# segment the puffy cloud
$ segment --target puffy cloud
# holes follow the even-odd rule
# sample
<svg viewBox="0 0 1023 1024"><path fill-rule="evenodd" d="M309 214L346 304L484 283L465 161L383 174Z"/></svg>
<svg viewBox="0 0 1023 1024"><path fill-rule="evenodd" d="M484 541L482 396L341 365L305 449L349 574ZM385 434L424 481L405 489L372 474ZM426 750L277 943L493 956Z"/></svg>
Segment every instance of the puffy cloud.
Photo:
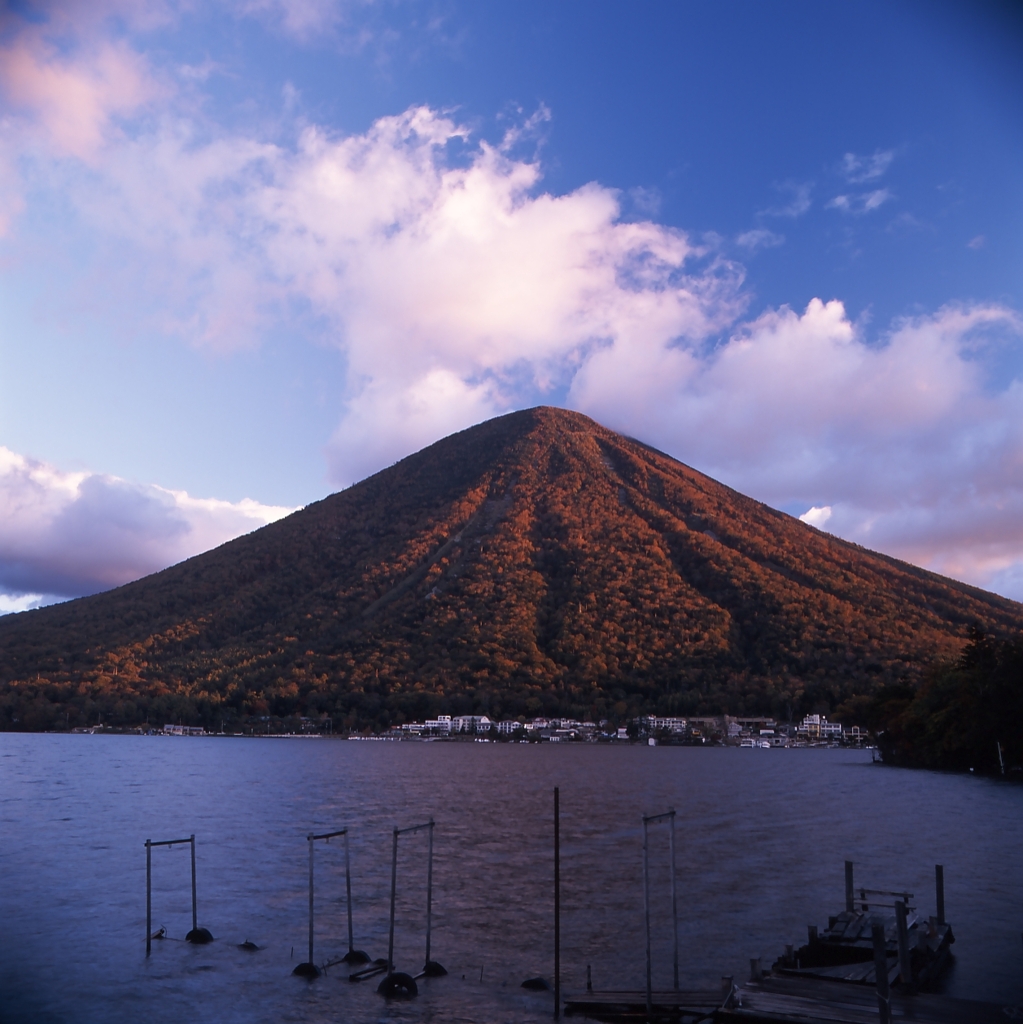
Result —
<svg viewBox="0 0 1023 1024"><path fill-rule="evenodd" d="M817 528L821 530L831 517L832 513L832 506L826 506L820 507L814 506L798 517L801 521Z"/></svg>
<svg viewBox="0 0 1023 1024"><path fill-rule="evenodd" d="M82 472L68 473L0 447L0 592L0 612L19 610L47 600L91 593L128 582L276 520L294 510L267 506L248 499L234 503L212 499L196 499L183 492L129 483L114 477Z"/></svg>
<svg viewBox="0 0 1023 1024"><path fill-rule="evenodd" d="M570 403L619 429L648 440L739 489L778 506L823 497L802 519L833 533L979 585L1012 587L1011 596L1023 598L1023 391L1021 380L993 387L985 374L985 355L1023 334L1019 315L1000 307L948 307L933 315L898 322L880 344L871 344L848 318L841 303L813 300L801 315L789 309L773 310L736 330L726 343L707 353L682 346L613 346L596 353L574 378Z"/></svg>
<svg viewBox="0 0 1023 1024"><path fill-rule="evenodd" d="M38 137L57 153L94 161L98 149L110 135L115 117L132 113L163 92L141 55L124 41L105 36L100 30L106 18L117 16L145 26L161 19L156 5L143 3L40 3L29 18L9 10L0 17L0 91L10 112L27 116L28 135Z"/></svg>

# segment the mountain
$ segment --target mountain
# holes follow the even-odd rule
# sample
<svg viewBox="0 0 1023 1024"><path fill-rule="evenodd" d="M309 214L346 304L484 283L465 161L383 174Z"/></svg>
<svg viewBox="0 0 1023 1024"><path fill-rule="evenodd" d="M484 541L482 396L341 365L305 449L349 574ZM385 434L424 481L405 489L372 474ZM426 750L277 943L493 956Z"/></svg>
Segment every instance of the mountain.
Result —
<svg viewBox="0 0 1023 1024"><path fill-rule="evenodd" d="M485 712L496 718L557 712L616 721L642 711L798 714L838 708L886 683L914 680L934 657L958 655L971 626L1002 636L1023 627L1023 606L838 539L759 503L642 444L565 410L539 408L503 416L446 438L364 481L217 549L110 592L0 619L0 729L32 729L143 721L232 726L265 717L330 715L336 729L374 727L443 712Z"/></svg>

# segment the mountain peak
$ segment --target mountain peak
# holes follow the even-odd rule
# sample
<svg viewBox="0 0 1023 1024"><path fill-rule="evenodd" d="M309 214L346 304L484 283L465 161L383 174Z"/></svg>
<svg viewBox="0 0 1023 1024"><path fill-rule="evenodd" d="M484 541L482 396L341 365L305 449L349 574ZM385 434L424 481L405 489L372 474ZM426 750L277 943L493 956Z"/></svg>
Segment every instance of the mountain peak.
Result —
<svg viewBox="0 0 1023 1024"><path fill-rule="evenodd" d="M956 655L972 623L997 633L1023 626L1022 606L821 533L577 412L543 406L506 415L456 433L351 487L265 528L115 591L0 620L3 684L8 718L0 727L45 727L50 719L88 715L102 704L109 716L235 721L266 715L330 713L339 726L360 727L450 712L484 711L495 718L561 712L579 717L620 718L644 711L794 714L836 706L885 682L912 677L935 655Z"/></svg>

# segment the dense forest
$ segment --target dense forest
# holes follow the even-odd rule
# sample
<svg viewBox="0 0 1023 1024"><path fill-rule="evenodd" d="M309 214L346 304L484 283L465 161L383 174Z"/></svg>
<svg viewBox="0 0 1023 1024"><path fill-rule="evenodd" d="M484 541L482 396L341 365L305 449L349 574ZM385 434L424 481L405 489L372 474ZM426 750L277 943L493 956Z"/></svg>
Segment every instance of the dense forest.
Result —
<svg viewBox="0 0 1023 1024"><path fill-rule="evenodd" d="M885 763L905 766L1011 774L1023 770L1023 734L1018 725L1023 719L1023 635L998 638L974 629L961 657L934 663L919 685L904 683L882 687L874 697L867 718L878 734L878 745Z"/></svg>
<svg viewBox="0 0 1023 1024"><path fill-rule="evenodd" d="M879 687L917 686L934 658L958 659L972 625L992 635L1009 635L1023 627L1023 606L832 537L726 487L665 455L568 411L540 408L500 417L445 439L368 479L254 533L114 591L0 619L0 729L32 730L174 722L224 729L281 727L301 716L337 731L375 729L439 713L486 713L495 718L557 714L619 722L640 713L771 713L787 719L815 711L860 718Z"/></svg>

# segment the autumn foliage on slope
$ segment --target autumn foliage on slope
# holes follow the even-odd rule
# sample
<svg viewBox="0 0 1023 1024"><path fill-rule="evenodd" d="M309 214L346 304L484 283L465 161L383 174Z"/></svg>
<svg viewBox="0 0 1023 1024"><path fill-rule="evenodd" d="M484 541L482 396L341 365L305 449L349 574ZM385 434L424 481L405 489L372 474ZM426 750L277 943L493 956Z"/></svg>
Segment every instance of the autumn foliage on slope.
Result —
<svg viewBox="0 0 1023 1024"><path fill-rule="evenodd" d="M380 727L445 711L507 717L553 713L618 721L642 711L798 714L833 709L884 684L914 679L934 656L957 656L972 623L997 634L1023 626L1023 606L830 537L578 414L543 407L501 417L451 436L356 485L243 538L115 591L0 620L0 729L61 728L90 723L178 722L213 726L294 715L329 716L336 729Z"/></svg>

